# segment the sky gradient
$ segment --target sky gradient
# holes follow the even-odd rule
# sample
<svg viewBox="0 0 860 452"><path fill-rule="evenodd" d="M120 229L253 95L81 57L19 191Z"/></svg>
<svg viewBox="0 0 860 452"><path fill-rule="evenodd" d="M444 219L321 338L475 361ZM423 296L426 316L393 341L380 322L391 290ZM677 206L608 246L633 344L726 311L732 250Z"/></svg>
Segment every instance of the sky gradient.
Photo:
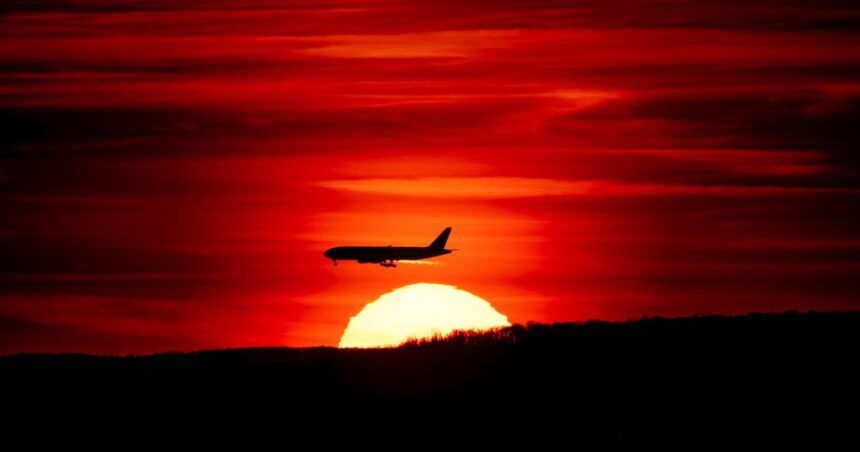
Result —
<svg viewBox="0 0 860 452"><path fill-rule="evenodd" d="M860 309L860 8L855 1L606 1L242 1L6 0L0 14L0 265L0 353L31 351L127 353L270 345L336 345L351 316L382 294L415 282L451 284L484 298L513 322L546 322L759 311ZM434 260L438 265L402 265L395 269L353 264L333 267L321 252L335 245L425 245L446 226L454 226L449 245L461 251Z"/></svg>

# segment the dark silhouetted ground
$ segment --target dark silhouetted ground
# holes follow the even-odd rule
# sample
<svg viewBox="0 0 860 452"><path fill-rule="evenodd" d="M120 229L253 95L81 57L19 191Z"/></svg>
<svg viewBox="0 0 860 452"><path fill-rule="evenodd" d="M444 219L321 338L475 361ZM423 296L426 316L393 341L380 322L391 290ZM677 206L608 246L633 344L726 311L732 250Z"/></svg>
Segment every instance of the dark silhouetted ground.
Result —
<svg viewBox="0 0 860 452"><path fill-rule="evenodd" d="M860 312L753 314L741 317L706 316L676 319L657 318L625 323L589 323L516 326L482 334L460 333L443 340L414 342L395 349L365 350L262 348L120 357L32 354L0 357L0 374L4 383L4 410L23 419L81 420L83 411L96 413L93 427L144 418L178 427L192 420L258 422L276 428L294 427L297 423L333 426L356 423L384 428L408 425L418 431L431 426L482 434L477 425L497 441L522 436L578 438L582 437L619 439L696 437L717 440L753 435L763 439L856 437L858 426L858 346L860 339Z"/></svg>

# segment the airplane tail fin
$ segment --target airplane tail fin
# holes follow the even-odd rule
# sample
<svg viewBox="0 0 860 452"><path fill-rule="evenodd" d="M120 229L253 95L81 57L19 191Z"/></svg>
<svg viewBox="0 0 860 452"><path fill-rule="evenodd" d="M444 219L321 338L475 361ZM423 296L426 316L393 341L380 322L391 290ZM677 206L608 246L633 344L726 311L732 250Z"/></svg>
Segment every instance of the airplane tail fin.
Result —
<svg viewBox="0 0 860 452"><path fill-rule="evenodd" d="M440 234L429 246L429 248L434 249L444 249L452 229L451 227L446 227Z"/></svg>

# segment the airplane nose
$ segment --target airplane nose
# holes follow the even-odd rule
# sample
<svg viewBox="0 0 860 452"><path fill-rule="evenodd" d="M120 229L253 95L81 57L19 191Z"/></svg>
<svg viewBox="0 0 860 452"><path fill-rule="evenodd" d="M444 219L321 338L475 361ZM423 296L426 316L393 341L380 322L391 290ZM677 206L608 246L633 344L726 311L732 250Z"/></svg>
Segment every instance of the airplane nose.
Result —
<svg viewBox="0 0 860 452"><path fill-rule="evenodd" d="M328 250L327 250L323 253L325 257L331 257L331 254L332 250L330 249Z"/></svg>

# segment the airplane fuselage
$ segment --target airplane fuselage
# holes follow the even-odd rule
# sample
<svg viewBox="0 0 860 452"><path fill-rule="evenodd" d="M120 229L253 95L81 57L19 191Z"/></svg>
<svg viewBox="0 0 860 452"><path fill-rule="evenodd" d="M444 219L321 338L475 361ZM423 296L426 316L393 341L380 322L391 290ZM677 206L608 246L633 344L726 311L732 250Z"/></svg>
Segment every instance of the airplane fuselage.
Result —
<svg viewBox="0 0 860 452"><path fill-rule="evenodd" d="M396 247L392 246L382 247L358 246L343 246L329 249L325 254L328 257L337 260L355 260L359 263L381 263L386 261L409 260L418 260L447 254L451 253L451 250L436 250L425 247Z"/></svg>

